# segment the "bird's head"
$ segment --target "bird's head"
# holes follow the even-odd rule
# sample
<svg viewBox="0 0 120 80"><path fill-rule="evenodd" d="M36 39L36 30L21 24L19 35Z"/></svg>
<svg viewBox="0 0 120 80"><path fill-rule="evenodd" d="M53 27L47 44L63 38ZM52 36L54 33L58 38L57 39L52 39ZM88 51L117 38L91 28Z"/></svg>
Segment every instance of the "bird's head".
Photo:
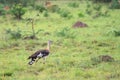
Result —
<svg viewBox="0 0 120 80"><path fill-rule="evenodd" d="M47 50L50 50L50 46L52 42L51 40L48 40Z"/></svg>

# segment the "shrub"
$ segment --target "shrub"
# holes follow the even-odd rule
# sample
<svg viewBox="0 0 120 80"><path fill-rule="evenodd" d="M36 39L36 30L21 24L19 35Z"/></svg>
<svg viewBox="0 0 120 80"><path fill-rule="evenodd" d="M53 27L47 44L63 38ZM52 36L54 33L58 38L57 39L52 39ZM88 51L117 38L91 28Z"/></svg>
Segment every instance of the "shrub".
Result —
<svg viewBox="0 0 120 80"><path fill-rule="evenodd" d="M36 5L35 8L37 10L42 13L42 12L47 10L46 9L44 6L40 5Z"/></svg>
<svg viewBox="0 0 120 80"><path fill-rule="evenodd" d="M4 73L4 76L12 76L13 73L11 72L8 72Z"/></svg>
<svg viewBox="0 0 120 80"><path fill-rule="evenodd" d="M29 5L33 6L35 4L35 0L0 0L0 3L5 4L11 5L12 6L14 4L19 4L20 3L24 6L28 6Z"/></svg>
<svg viewBox="0 0 120 80"><path fill-rule="evenodd" d="M71 19L73 16L74 15L70 14L67 16L67 19Z"/></svg>
<svg viewBox="0 0 120 80"><path fill-rule="evenodd" d="M120 9L120 2L119 4L118 0L112 0L112 3L110 7L112 9Z"/></svg>
<svg viewBox="0 0 120 80"><path fill-rule="evenodd" d="M111 16L109 14L109 10L108 9L104 10L106 9L103 10L101 5L99 4L94 4L92 7L88 2L86 12L88 15L92 15L92 18L97 18L102 16L105 17Z"/></svg>
<svg viewBox="0 0 120 80"><path fill-rule="evenodd" d="M113 1L111 0L91 0L94 2L103 2L107 3Z"/></svg>
<svg viewBox="0 0 120 80"><path fill-rule="evenodd" d="M101 63L101 61L98 56L96 57L92 57L91 60L92 61L92 65L96 65L100 63Z"/></svg>
<svg viewBox="0 0 120 80"><path fill-rule="evenodd" d="M71 38L75 38L76 36L75 32L71 31L70 30L70 29L65 27L65 28L62 29L57 32L56 35L59 37Z"/></svg>
<svg viewBox="0 0 120 80"><path fill-rule="evenodd" d="M120 30L113 29L109 31L108 30L108 35L112 35L118 37L116 36L120 36Z"/></svg>
<svg viewBox="0 0 120 80"><path fill-rule="evenodd" d="M116 30L115 32L114 30L115 36L120 36L120 30Z"/></svg>
<svg viewBox="0 0 120 80"><path fill-rule="evenodd" d="M60 10L59 12L60 16L65 18L69 17L70 13L69 11L64 10Z"/></svg>
<svg viewBox="0 0 120 80"><path fill-rule="evenodd" d="M79 7L79 4L75 2L71 3L69 3L68 6L75 8Z"/></svg>
<svg viewBox="0 0 120 80"><path fill-rule="evenodd" d="M85 7L90 8L91 6L91 5L88 1L87 4L87 6Z"/></svg>
<svg viewBox="0 0 120 80"><path fill-rule="evenodd" d="M106 17L110 16L109 11L110 10L105 10L102 14L102 16Z"/></svg>
<svg viewBox="0 0 120 80"><path fill-rule="evenodd" d="M63 17L68 17L69 12L65 11L60 14L62 18Z"/></svg>
<svg viewBox="0 0 120 80"><path fill-rule="evenodd" d="M88 15L91 15L93 12L93 4L87 2L86 9L87 10L85 10Z"/></svg>
<svg viewBox="0 0 120 80"><path fill-rule="evenodd" d="M96 5L93 7L95 9L93 10L100 11L102 7L101 5Z"/></svg>
<svg viewBox="0 0 120 80"><path fill-rule="evenodd" d="M79 18L80 17L84 17L84 14L80 12L81 13L78 13Z"/></svg>
<svg viewBox="0 0 120 80"><path fill-rule="evenodd" d="M89 15L93 14L92 13L92 9L91 11L88 7L86 10L86 13Z"/></svg>
<svg viewBox="0 0 120 80"><path fill-rule="evenodd" d="M20 39L22 37L22 33L21 30L18 29L14 31L15 30L8 29L4 31L7 33L5 34L9 34L11 39Z"/></svg>
<svg viewBox="0 0 120 80"><path fill-rule="evenodd" d="M58 12L60 9L58 5L52 5L48 7L47 10L53 12Z"/></svg>
<svg viewBox="0 0 120 80"><path fill-rule="evenodd" d="M21 19L22 19L22 17L25 13L26 11L24 7L20 4L15 4L17 5L13 5L11 11L11 13L16 17L14 18Z"/></svg>
<svg viewBox="0 0 120 80"><path fill-rule="evenodd" d="M45 16L43 17L48 17L49 16L48 11L45 11L43 15Z"/></svg>
<svg viewBox="0 0 120 80"><path fill-rule="evenodd" d="M4 15L5 14L4 5L2 4L0 4L0 15Z"/></svg>
<svg viewBox="0 0 120 80"><path fill-rule="evenodd" d="M20 2L18 3L20 3L24 6L30 6L34 7L35 5L35 1L37 0L20 0Z"/></svg>
<svg viewBox="0 0 120 80"><path fill-rule="evenodd" d="M29 24L30 22L31 26L31 30L29 35L25 36L27 35L25 35L24 39L39 39L35 36L38 34L40 34L38 33L44 30L39 29L36 33L34 25L35 21L35 19L34 18L30 18L28 19L27 20ZM28 34L28 30L27 33ZM31 33L32 33L32 34L31 35Z"/></svg>

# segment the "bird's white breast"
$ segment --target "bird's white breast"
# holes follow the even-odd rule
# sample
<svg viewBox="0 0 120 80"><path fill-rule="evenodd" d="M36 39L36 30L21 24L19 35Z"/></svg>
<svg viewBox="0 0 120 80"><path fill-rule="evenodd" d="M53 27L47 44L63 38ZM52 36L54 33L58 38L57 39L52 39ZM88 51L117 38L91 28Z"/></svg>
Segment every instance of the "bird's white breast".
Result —
<svg viewBox="0 0 120 80"><path fill-rule="evenodd" d="M44 55L41 53L40 52L38 56L37 54L37 57L42 57Z"/></svg>

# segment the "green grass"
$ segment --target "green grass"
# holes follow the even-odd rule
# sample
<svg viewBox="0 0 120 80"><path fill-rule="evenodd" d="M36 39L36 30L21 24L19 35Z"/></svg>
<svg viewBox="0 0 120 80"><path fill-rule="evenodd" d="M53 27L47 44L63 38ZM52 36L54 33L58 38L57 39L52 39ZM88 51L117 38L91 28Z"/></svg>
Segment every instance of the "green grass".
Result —
<svg viewBox="0 0 120 80"><path fill-rule="evenodd" d="M110 16L106 17L102 16L100 16L94 19L93 20L92 15L88 15L85 11L87 5L85 1L82 1L82 4L75 8L71 7L68 6L69 2L65 1L51 1L55 4L58 4L60 8L68 10L72 15L73 17L69 19L68 18L60 17L60 14L56 13L49 12L49 16L48 17L44 17L44 13L40 14L40 16L36 16L35 18L36 20L34 24L35 31L42 30L36 35L38 39L32 39L34 40L28 39L24 40L23 37L21 39L13 40L15 39L10 39L10 35L6 34L5 31L7 29L16 30L19 28L24 36L28 36L32 34L31 22L27 24L26 18L30 18L34 17L37 13L37 11L33 10L28 10L26 14L23 16L23 20L16 20L11 17L13 16L8 15L4 16L0 16L0 26L1 24L0 31L0 80L54 80L119 80L120 78L120 53L119 55L120 49L120 36L109 35L109 32L114 29L116 30L120 30L120 22L119 24L120 15L119 17L120 10L112 10L108 9L109 11ZM37 50L41 49L46 48L46 45L45 45L48 40L52 40L54 42L51 46L51 52L49 56L47 57L46 64L43 64L41 59L38 63L36 63L31 66L28 65L28 59L27 61L28 56L35 52ZM112 62L103 62L96 65L92 64L91 58L95 57L101 55L109 55L111 56L116 60ZM72 28L72 26L76 21L81 21L86 23L89 26L85 28ZM79 17L78 14L82 12L84 15L84 17ZM108 8L103 4L102 10ZM68 31L63 32L66 27Z"/></svg>

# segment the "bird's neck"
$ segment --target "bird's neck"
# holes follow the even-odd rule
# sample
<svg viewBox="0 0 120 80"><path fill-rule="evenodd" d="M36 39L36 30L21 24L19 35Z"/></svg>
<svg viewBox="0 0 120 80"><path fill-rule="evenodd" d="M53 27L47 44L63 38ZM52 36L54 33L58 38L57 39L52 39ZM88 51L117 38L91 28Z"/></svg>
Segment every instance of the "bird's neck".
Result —
<svg viewBox="0 0 120 80"><path fill-rule="evenodd" d="M47 48L46 49L50 51L50 43L48 41Z"/></svg>

